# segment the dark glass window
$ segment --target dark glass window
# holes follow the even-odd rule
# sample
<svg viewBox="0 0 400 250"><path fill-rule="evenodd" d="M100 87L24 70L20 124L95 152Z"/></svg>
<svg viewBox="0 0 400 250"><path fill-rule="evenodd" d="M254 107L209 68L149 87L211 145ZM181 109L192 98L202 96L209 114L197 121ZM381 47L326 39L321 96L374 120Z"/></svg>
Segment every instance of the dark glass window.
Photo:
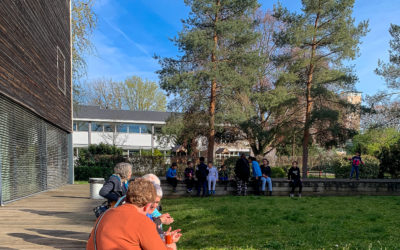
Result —
<svg viewBox="0 0 400 250"><path fill-rule="evenodd" d="M142 134L146 134L151 133L151 126L149 125L140 125L140 129Z"/></svg>
<svg viewBox="0 0 400 250"><path fill-rule="evenodd" d="M134 124L130 124L129 127L129 133L140 133L140 125Z"/></svg>
<svg viewBox="0 0 400 250"><path fill-rule="evenodd" d="M92 132L103 132L103 124L99 123L92 122Z"/></svg>
<svg viewBox="0 0 400 250"><path fill-rule="evenodd" d="M88 126L88 122L78 122L77 125L78 126L77 128L78 130L76 131L87 131L89 130Z"/></svg>
<svg viewBox="0 0 400 250"><path fill-rule="evenodd" d="M103 125L104 127L104 132L114 132L114 124L105 124Z"/></svg>
<svg viewBox="0 0 400 250"><path fill-rule="evenodd" d="M73 131L77 131L77 125L75 121L73 124Z"/></svg>
<svg viewBox="0 0 400 250"><path fill-rule="evenodd" d="M124 133L128 133L128 125L126 124L118 124L117 127L117 132Z"/></svg>

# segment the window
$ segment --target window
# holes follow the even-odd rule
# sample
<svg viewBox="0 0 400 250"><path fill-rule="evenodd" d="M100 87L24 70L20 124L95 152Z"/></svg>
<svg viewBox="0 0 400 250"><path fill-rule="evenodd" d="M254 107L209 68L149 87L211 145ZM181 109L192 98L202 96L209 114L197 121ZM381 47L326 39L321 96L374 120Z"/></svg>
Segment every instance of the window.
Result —
<svg viewBox="0 0 400 250"><path fill-rule="evenodd" d="M104 132L114 132L114 124L104 124Z"/></svg>
<svg viewBox="0 0 400 250"><path fill-rule="evenodd" d="M88 123L89 122L78 122L77 125L77 131L83 131L87 132L89 130Z"/></svg>
<svg viewBox="0 0 400 250"><path fill-rule="evenodd" d="M118 124L117 127L117 132L124 133L128 133L128 125L126 124Z"/></svg>
<svg viewBox="0 0 400 250"><path fill-rule="evenodd" d="M129 127L129 133L140 133L140 126L136 124L130 124Z"/></svg>
<svg viewBox="0 0 400 250"><path fill-rule="evenodd" d="M99 123L92 122L92 128L91 126L92 132L103 132L103 124Z"/></svg>
<svg viewBox="0 0 400 250"><path fill-rule="evenodd" d="M140 125L140 130L141 132L139 133L146 134L151 133L151 126L147 125Z"/></svg>
<svg viewBox="0 0 400 250"><path fill-rule="evenodd" d="M65 57L60 48L60 47L57 46L57 83L58 87L65 96L66 92L66 83L65 78L66 80L65 73Z"/></svg>
<svg viewBox="0 0 400 250"><path fill-rule="evenodd" d="M73 124L73 131L77 131L77 124L75 121Z"/></svg>

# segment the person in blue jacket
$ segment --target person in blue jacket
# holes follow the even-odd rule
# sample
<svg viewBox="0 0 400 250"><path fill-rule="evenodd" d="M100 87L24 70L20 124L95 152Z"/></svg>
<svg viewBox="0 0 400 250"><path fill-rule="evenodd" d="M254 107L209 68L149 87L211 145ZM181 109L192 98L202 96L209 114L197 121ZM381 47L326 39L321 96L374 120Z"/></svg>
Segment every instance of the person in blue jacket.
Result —
<svg viewBox="0 0 400 250"><path fill-rule="evenodd" d="M261 175L262 177L261 169L258 162L257 161L255 157L250 157L251 162L252 166L252 173L254 181L254 190L256 195L259 195L260 193L259 186L260 188L261 182Z"/></svg>
<svg viewBox="0 0 400 250"><path fill-rule="evenodd" d="M168 170L166 176L167 181L173 188L173 192L176 192L177 182L178 182L177 175L177 164L175 161Z"/></svg>

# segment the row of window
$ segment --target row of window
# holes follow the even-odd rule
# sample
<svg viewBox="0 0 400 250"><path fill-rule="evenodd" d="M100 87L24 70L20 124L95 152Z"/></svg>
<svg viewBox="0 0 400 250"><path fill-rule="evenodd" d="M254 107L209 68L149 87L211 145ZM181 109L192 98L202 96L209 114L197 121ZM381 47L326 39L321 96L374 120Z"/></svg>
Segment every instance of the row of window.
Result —
<svg viewBox="0 0 400 250"><path fill-rule="evenodd" d="M105 123L91 122L91 131L94 132L108 132L129 133L133 133L150 134L152 130L151 125L139 124L125 124ZM81 131L88 132L89 130L89 123L87 122L74 122L73 126L73 130L76 131Z"/></svg>

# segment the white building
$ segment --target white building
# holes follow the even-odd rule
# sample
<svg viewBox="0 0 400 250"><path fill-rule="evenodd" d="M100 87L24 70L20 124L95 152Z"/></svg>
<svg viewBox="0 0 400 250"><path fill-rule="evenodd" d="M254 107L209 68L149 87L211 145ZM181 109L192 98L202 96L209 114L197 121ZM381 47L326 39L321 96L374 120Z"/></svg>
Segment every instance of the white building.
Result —
<svg viewBox="0 0 400 250"><path fill-rule="evenodd" d="M87 147L92 144L97 144L104 143L114 145L123 149L125 154L130 155L137 153L140 154L145 150L150 151L157 149L164 153L172 148L172 144L160 145L157 139L156 133L166 122L171 113L167 112L141 111L119 110L102 109L98 106L79 106L74 110L73 125L73 141L74 153L77 154L79 148Z"/></svg>
<svg viewBox="0 0 400 250"><path fill-rule="evenodd" d="M79 106L74 110L73 125L73 144L75 157L78 154L79 148L85 148L92 144L98 144L102 143L114 145L123 149L126 155L140 154L144 151L152 151L156 148L165 154L176 146L170 143L160 143L157 137L157 133L166 122L171 113L167 112L141 111L120 110L102 109L98 106ZM224 142L216 143L215 148L216 158L220 159L232 156L237 156L243 153L249 155L251 151L248 141L239 141L230 143ZM200 148L199 156L206 156L207 151L206 138L200 138L198 147Z"/></svg>

